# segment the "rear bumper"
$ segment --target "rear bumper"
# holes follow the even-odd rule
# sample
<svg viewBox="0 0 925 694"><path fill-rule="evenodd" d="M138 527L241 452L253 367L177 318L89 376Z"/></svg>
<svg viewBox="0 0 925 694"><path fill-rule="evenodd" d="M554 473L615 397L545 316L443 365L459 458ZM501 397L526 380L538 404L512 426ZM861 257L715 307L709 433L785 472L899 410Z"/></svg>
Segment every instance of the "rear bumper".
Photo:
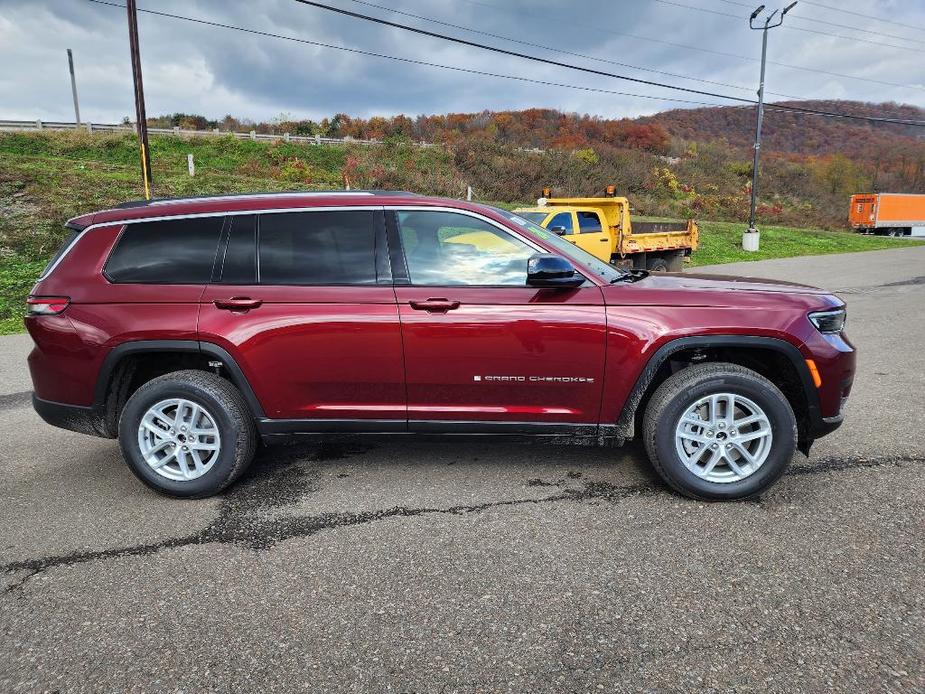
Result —
<svg viewBox="0 0 925 694"><path fill-rule="evenodd" d="M45 422L53 426L81 433L99 437L110 438L105 432L104 423L104 417L93 407L73 405L44 400L33 394L32 399L34 409Z"/></svg>

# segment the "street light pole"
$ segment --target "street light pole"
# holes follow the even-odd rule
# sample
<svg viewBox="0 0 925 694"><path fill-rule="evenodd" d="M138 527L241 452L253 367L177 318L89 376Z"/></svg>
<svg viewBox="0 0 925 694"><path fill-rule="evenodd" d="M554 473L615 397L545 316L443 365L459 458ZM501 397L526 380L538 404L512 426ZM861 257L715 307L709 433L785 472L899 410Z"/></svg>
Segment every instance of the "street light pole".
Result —
<svg viewBox="0 0 925 694"><path fill-rule="evenodd" d="M138 34L136 4L136 0L126 0L130 48L135 96L137 132L139 137L142 172L146 199L150 199L152 179L144 98Z"/></svg>
<svg viewBox="0 0 925 694"><path fill-rule="evenodd" d="M756 226L757 199L759 176L761 137L764 113L764 94L768 30L782 25L784 16L798 3L793 2L782 11L776 10L769 15L763 24L755 25L755 20L764 9L764 5L759 6L751 15L749 19L749 25L752 30L762 31L762 47L757 112L754 148L753 169L749 221L748 229L743 233L742 242L743 249L747 251L759 251L760 234ZM779 12L780 16L776 23L772 23Z"/></svg>

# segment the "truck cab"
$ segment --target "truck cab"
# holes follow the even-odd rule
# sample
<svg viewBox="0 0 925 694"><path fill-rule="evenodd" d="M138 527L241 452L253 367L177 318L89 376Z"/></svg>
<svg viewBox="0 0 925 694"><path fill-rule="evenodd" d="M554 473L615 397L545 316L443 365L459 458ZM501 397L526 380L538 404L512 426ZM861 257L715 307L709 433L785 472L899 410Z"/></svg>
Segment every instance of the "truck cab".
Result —
<svg viewBox="0 0 925 694"><path fill-rule="evenodd" d="M515 213L555 233L598 258L617 265L657 271L680 271L686 258L698 247L699 235L697 224L691 220L646 222L632 222L630 204L627 198L614 196L610 185L606 197L574 198L555 198L545 195L537 200L537 206L514 209Z"/></svg>

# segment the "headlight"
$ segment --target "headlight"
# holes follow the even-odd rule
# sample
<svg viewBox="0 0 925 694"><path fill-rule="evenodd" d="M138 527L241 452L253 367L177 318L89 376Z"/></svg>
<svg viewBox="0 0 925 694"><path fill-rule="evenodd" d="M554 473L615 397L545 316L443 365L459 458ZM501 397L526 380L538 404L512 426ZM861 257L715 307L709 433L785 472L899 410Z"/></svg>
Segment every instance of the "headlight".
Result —
<svg viewBox="0 0 925 694"><path fill-rule="evenodd" d="M808 318L819 331L824 334L836 334L843 331L846 321L846 309L843 307L838 309L809 313Z"/></svg>

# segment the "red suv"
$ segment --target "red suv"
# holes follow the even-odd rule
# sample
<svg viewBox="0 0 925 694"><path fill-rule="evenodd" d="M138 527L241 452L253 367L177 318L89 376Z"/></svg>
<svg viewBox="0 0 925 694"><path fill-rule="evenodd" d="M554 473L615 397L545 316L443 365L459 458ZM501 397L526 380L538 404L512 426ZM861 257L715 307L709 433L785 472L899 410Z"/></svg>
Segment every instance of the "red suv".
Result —
<svg viewBox="0 0 925 694"><path fill-rule="evenodd" d="M807 454L812 441L839 426L855 368L855 350L844 335L845 305L822 289L776 282L616 269L513 213L481 205L402 193L373 191L257 194L130 203L68 221L70 236L39 279L28 301L27 327L36 345L29 358L36 410L47 422L68 429L119 440L128 466L147 485L172 496L201 497L218 493L246 470L258 443L324 434L501 435L607 445L640 436L657 471L674 490L699 499L733 499L757 495L780 477L797 447Z"/></svg>

